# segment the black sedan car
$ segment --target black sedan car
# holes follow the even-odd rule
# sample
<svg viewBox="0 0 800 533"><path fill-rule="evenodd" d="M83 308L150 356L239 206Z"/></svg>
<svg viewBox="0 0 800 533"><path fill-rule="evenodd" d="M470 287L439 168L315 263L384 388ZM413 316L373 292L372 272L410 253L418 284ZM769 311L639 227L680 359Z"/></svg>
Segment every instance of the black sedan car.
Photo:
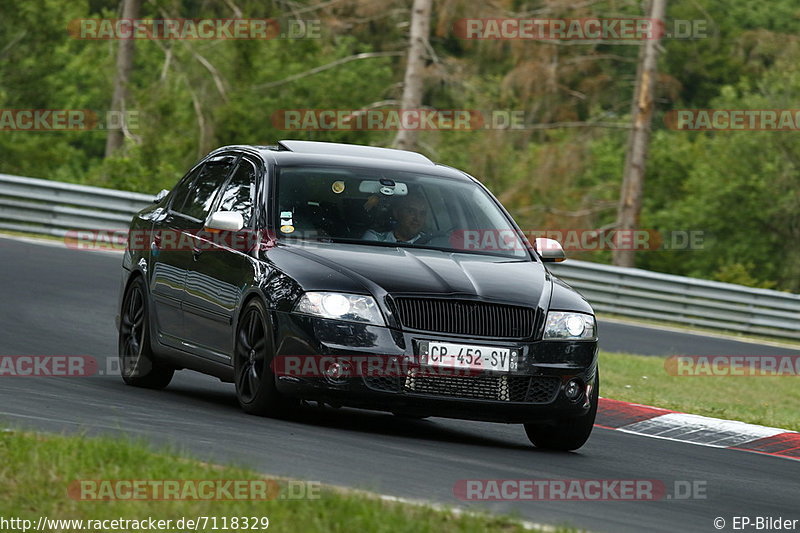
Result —
<svg viewBox="0 0 800 533"><path fill-rule="evenodd" d="M124 260L118 323L122 376L127 384L152 388L167 387L176 369L192 369L234 383L239 404L248 414L284 415L303 402L381 410L408 417L436 416L522 424L535 447L569 450L581 447L591 433L598 403L597 334L593 310L581 296L549 272L543 263L565 259L560 245L545 238L529 242L499 202L475 179L461 171L437 164L417 153L375 147L304 141L283 141L274 146L227 146L212 152L186 174L171 192L164 191L133 219Z"/></svg>

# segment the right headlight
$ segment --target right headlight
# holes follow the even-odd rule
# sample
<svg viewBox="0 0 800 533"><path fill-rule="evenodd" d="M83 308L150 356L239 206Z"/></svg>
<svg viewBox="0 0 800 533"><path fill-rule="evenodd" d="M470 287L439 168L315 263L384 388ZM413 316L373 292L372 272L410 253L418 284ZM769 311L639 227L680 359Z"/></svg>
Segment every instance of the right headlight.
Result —
<svg viewBox="0 0 800 533"><path fill-rule="evenodd" d="M385 322L378 306L374 299L369 296L331 292L306 292L298 301L294 308L294 312L304 314L326 318L374 324L384 326Z"/></svg>
<svg viewBox="0 0 800 533"><path fill-rule="evenodd" d="M555 311L551 311L547 316L543 338L545 340L569 340L592 339L596 338L596 324L594 316L582 313Z"/></svg>

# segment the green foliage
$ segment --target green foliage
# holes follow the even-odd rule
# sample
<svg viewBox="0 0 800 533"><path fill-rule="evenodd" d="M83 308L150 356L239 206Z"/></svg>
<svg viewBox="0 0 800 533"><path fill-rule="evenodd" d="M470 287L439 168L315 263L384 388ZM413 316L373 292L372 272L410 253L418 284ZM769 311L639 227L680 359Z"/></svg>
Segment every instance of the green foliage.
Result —
<svg viewBox="0 0 800 533"><path fill-rule="evenodd" d="M708 238L704 250L656 254L644 258L643 267L707 277L726 276L748 285L765 287L775 285L781 288L796 291L800 288L800 256L796 245L800 240L800 150L793 138L796 132L756 132L752 131L703 133L661 131L655 138L648 180L647 220L659 229L703 230ZM800 94L800 46L794 39L787 42L775 65L752 87L749 81L734 86L726 86L712 103L712 108L731 109L792 109Z"/></svg>
<svg viewBox="0 0 800 533"><path fill-rule="evenodd" d="M713 278L718 281L748 286L769 289L773 289L777 283L773 281L762 281L756 278L752 275L752 271L756 269L752 262L746 264L738 263L730 263L722 266L714 273Z"/></svg>

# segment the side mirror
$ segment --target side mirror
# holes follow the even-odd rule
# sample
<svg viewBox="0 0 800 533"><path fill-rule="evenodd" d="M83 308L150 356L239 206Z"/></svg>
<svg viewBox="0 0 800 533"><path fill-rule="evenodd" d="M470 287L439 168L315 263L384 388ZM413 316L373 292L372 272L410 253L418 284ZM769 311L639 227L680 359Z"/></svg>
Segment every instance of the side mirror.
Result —
<svg viewBox="0 0 800 533"><path fill-rule="evenodd" d="M205 225L205 230L228 231L240 231L244 226L244 221L241 213L230 211L219 211L212 214L208 219Z"/></svg>
<svg viewBox="0 0 800 533"><path fill-rule="evenodd" d="M158 204L159 203L169 194L169 190L163 189L154 197L153 202L154 203Z"/></svg>
<svg viewBox="0 0 800 533"><path fill-rule="evenodd" d="M534 249L539 253L543 262L561 262L567 259L562 247L558 241L547 238L535 238Z"/></svg>

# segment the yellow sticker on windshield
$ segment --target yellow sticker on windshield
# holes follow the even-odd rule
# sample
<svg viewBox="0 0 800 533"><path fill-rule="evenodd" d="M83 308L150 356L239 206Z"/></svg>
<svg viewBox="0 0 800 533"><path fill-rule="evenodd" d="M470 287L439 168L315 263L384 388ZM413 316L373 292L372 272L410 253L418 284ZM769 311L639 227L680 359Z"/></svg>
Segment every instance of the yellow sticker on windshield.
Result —
<svg viewBox="0 0 800 533"><path fill-rule="evenodd" d="M292 225L284 225L279 229L284 233L291 233L295 231L295 227Z"/></svg>
<svg viewBox="0 0 800 533"><path fill-rule="evenodd" d="M332 186L332 190L335 194L339 194L343 192L345 189L345 185L344 181L339 180L341 181L337 181L333 182Z"/></svg>

